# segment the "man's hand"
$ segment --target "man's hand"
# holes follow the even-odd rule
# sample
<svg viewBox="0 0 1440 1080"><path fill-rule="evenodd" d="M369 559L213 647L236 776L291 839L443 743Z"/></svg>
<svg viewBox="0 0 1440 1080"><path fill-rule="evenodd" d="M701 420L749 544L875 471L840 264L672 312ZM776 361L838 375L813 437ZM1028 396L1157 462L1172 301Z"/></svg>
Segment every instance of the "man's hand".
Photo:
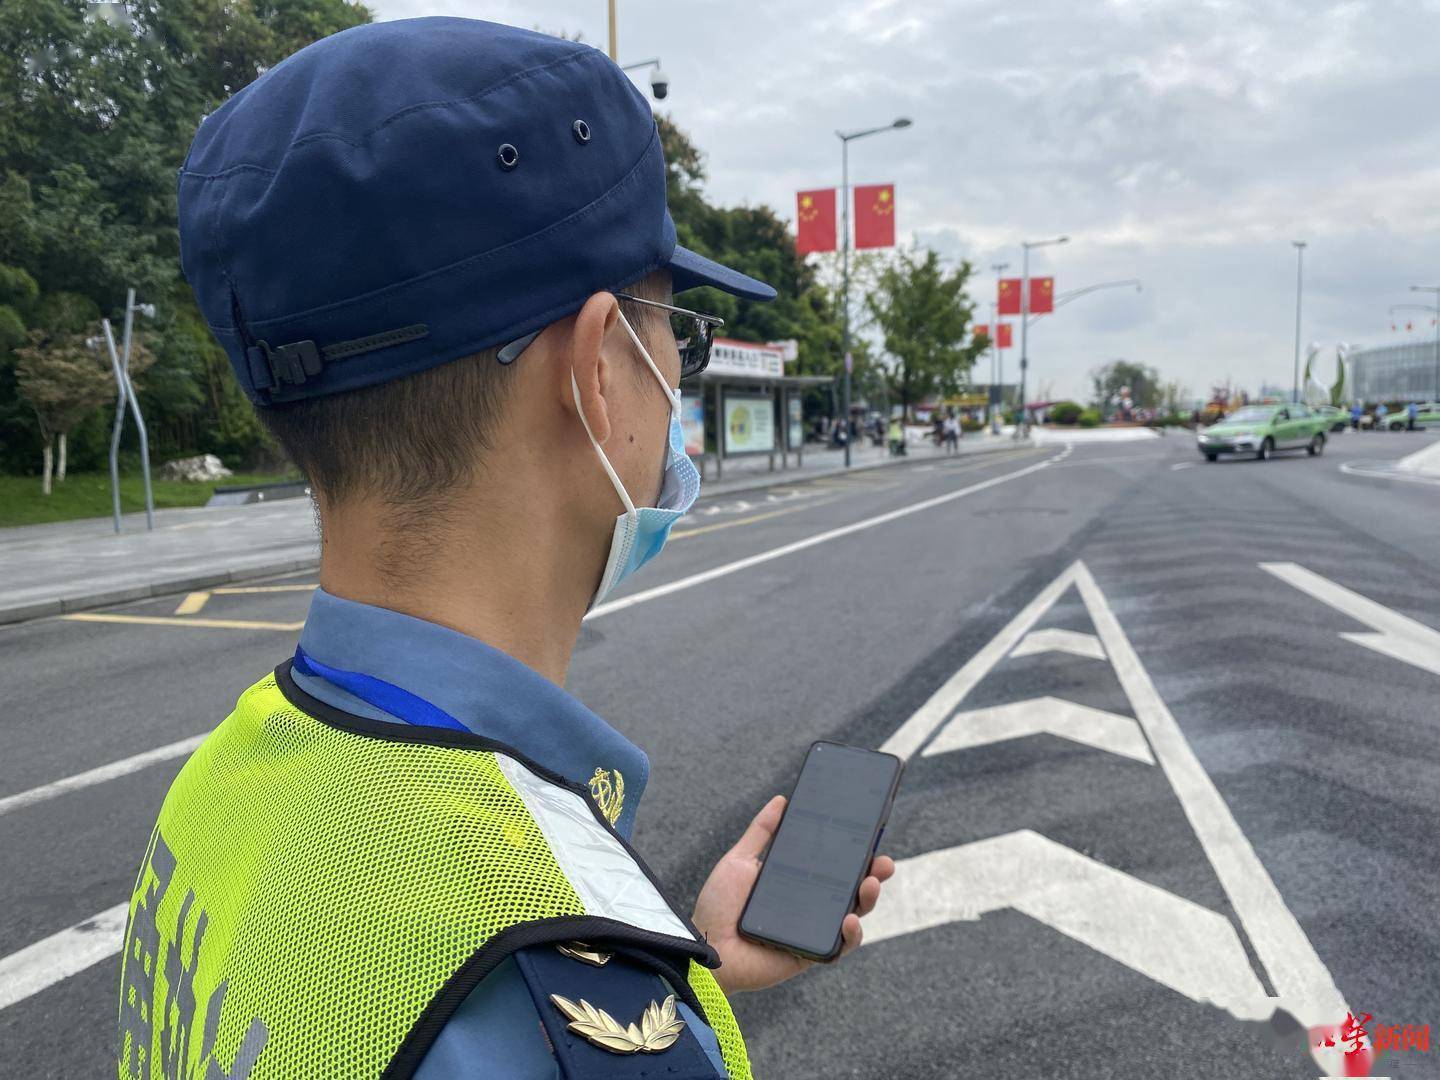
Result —
<svg viewBox="0 0 1440 1080"><path fill-rule="evenodd" d="M719 955L723 966L714 973L718 983L726 993L762 989L787 980L815 963L774 947L764 946L739 936L738 919L761 869L761 860L778 827L787 800L777 795L760 811L736 845L723 856L712 871L697 899L693 920ZM861 918L875 907L883 883L893 875L896 863L889 856L876 856L859 890L856 911L846 915L842 925L842 956L857 947L862 941Z"/></svg>

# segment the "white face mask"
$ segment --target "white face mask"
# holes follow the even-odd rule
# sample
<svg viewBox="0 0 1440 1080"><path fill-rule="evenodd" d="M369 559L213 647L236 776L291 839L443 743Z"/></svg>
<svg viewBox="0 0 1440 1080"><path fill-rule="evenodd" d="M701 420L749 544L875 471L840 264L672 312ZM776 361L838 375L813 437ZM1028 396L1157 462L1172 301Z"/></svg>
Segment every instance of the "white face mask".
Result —
<svg viewBox="0 0 1440 1080"><path fill-rule="evenodd" d="M698 497L700 486L700 474L686 453L680 416L681 392L670 386L622 312L619 312L621 323L671 402L671 412L663 478L657 506L636 508L619 477L592 433L580 402L578 383L571 369L572 392L581 421L606 473L625 508L616 520L608 558L599 586L588 607L595 607L626 578L660 553L675 522L692 507Z"/></svg>

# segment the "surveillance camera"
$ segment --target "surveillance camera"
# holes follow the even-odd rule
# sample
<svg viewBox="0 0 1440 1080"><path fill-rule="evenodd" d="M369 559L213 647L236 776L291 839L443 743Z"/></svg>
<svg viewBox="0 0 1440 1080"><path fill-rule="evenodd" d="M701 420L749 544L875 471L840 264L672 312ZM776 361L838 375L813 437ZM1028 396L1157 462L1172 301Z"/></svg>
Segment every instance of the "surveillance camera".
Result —
<svg viewBox="0 0 1440 1080"><path fill-rule="evenodd" d="M137 305L136 310L147 318L155 319L156 313L156 308L154 304L150 303Z"/></svg>
<svg viewBox="0 0 1440 1080"><path fill-rule="evenodd" d="M669 88L669 77L657 66L653 71L651 78L652 95L658 100L662 100L667 97Z"/></svg>

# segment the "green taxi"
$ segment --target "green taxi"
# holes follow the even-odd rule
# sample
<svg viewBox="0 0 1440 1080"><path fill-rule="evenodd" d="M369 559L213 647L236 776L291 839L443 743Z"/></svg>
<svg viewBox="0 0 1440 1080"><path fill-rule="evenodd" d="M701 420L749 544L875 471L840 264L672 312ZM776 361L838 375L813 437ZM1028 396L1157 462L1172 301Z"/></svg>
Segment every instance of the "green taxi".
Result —
<svg viewBox="0 0 1440 1080"><path fill-rule="evenodd" d="M1440 402L1418 403L1415 421L1418 425L1428 424L1440 424ZM1399 431L1404 430L1408 427L1409 421L1407 407L1403 405L1389 412L1386 418L1386 425L1390 431Z"/></svg>
<svg viewBox="0 0 1440 1080"><path fill-rule="evenodd" d="M1278 450L1305 449L1312 457L1324 451L1329 418L1318 415L1301 403L1282 403L1278 404L1243 406L1213 425L1200 431L1197 436L1198 449L1208 461L1214 462L1222 454L1250 454L1257 460L1265 460Z"/></svg>

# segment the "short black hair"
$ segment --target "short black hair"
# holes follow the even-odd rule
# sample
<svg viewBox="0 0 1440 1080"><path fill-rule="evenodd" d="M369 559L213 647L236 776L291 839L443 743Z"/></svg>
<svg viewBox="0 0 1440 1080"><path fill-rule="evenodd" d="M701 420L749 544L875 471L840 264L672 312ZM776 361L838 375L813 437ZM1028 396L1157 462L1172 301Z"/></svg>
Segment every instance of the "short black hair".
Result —
<svg viewBox="0 0 1440 1080"><path fill-rule="evenodd" d="M511 366L499 363L496 347L398 379L351 391L258 408L261 420L320 498L333 506L359 496L378 496L414 525L441 508L449 493L470 481L478 457L493 449L493 435L511 392L513 370L526 360L524 354ZM669 274L655 273L624 290L641 298L669 301ZM656 309L621 300L624 315L644 340L656 321Z"/></svg>

